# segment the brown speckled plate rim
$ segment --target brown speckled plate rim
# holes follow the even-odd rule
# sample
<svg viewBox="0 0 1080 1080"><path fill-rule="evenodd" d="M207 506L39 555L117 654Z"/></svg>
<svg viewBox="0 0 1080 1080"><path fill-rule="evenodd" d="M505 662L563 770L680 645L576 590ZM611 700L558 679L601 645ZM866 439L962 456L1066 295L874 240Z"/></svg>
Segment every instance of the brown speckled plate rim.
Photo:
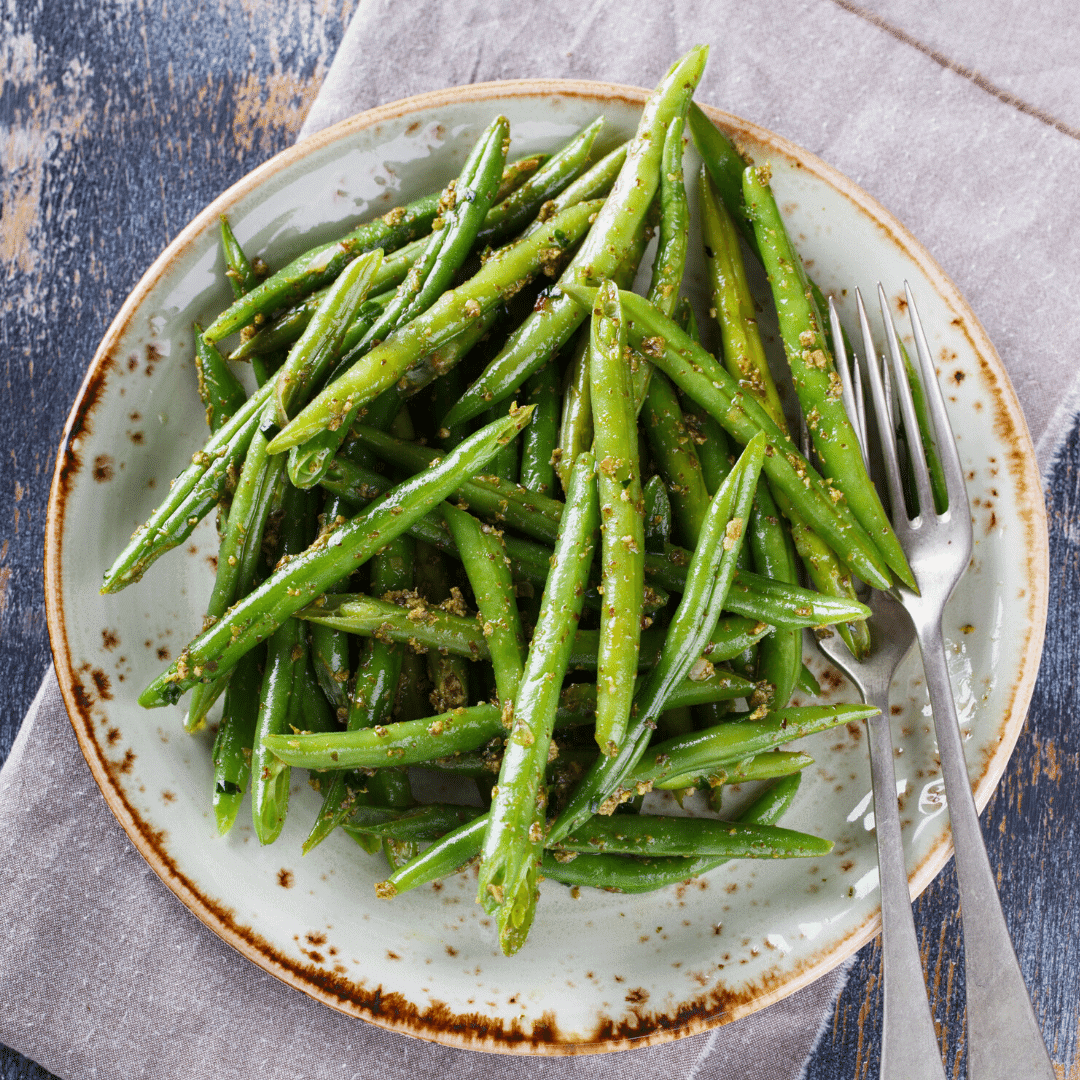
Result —
<svg viewBox="0 0 1080 1080"><path fill-rule="evenodd" d="M437 91L381 106L332 126L270 159L223 193L190 222L155 261L125 301L98 348L68 418L55 467L47 515L45 549L45 598L50 640L61 691L82 752L109 807L137 849L160 878L199 919L244 956L285 983L342 1012L392 1030L455 1047L508 1053L571 1054L611 1051L663 1042L721 1025L765 1007L807 985L843 961L880 931L880 916L871 917L839 943L744 997L686 1003L675 1016L643 1015L635 1031L599 1031L591 1041L564 1041L555 1029L524 1031L495 1019L479 1025L475 1016L457 1016L437 1005L423 1014L399 996L365 992L361 1001L291 961L245 927L180 872L165 848L165 839L140 818L123 793L95 734L68 647L61 576L62 543L67 491L82 465L75 442L88 423L112 364L111 355L140 304L170 266L205 230L216 227L220 215L276 173L340 138L418 111L503 97L575 97L642 105L649 91L621 85L577 80L517 80L473 85ZM1020 406L999 356L962 296L925 249L890 213L843 175L813 155L772 132L707 105L704 111L736 137L762 144L824 180L872 219L919 267L954 312L995 393L994 419L1013 446L1011 466L1027 542L1028 581L1027 627L1018 679L1013 687L1001 739L975 783L976 803L982 810L999 780L1024 724L1041 657L1048 604L1048 545L1046 516L1033 446ZM912 896L920 894L946 863L953 850L947 831L909 877Z"/></svg>

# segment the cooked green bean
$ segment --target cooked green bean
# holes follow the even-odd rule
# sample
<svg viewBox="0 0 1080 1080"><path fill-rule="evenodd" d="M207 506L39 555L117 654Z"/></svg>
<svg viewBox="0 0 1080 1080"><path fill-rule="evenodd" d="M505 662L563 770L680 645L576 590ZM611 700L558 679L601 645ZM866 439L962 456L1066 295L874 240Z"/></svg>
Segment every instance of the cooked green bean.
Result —
<svg viewBox="0 0 1080 1080"><path fill-rule="evenodd" d="M672 522L672 508L665 483L659 475L654 475L643 488L644 511L644 529L645 549L647 553L662 554L666 545L670 542Z"/></svg>
<svg viewBox="0 0 1080 1080"><path fill-rule="evenodd" d="M546 797L543 781L563 676L566 671L573 635L582 607L582 595L592 562L600 521L592 455L584 454L576 464L552 568L516 698L506 711L509 733L483 843L477 901L497 920L501 950L509 956L522 946L534 916L537 897L537 869L543 844Z"/></svg>
<svg viewBox="0 0 1080 1080"><path fill-rule="evenodd" d="M631 378L625 355L625 333L616 284L610 280L600 287L591 317L590 372L595 454L601 525L601 615L597 678L596 740L603 753L614 755L625 734L633 695L633 678L637 665L642 616L644 532L643 501Z"/></svg>
<svg viewBox="0 0 1080 1080"><path fill-rule="evenodd" d="M666 484L673 517L681 541L690 549L694 548L708 508L709 496L693 441L688 432L676 394L664 374L655 373L649 383L640 418L656 465Z"/></svg>
<svg viewBox="0 0 1080 1080"><path fill-rule="evenodd" d="M353 731L381 726L389 720L401 673L403 651L400 645L373 637L363 643L356 675L346 699L346 731ZM336 770L324 780L322 805L303 847L305 854L319 844L343 821L357 801L358 788L366 788L360 777L341 770ZM371 588L380 595L412 589L414 545L409 536L397 536L371 559ZM311 622L313 634L318 625Z"/></svg>
<svg viewBox="0 0 1080 1080"><path fill-rule="evenodd" d="M205 409L207 424L212 434L216 433L243 405L247 399L246 391L229 367L225 359L214 345L205 342L198 324L194 324L195 344L195 360L199 394Z"/></svg>
<svg viewBox="0 0 1080 1080"><path fill-rule="evenodd" d="M823 856L833 848L833 842L803 833L767 825L730 822L699 818L634 815L619 815L614 817L595 816L560 841L553 850L584 853L606 852L613 855L680 856L685 858L703 856L721 856L727 858L798 858Z"/></svg>
<svg viewBox="0 0 1080 1080"><path fill-rule="evenodd" d="M283 459L270 457L266 452L266 441L260 432L256 432L249 447L233 498L229 514L219 547L214 584L206 609L206 617L211 620L219 620L237 599L249 592L256 581L264 534L275 496L281 490ZM197 731L205 724L207 713L225 688L230 674L225 674L194 687L185 720L186 731Z"/></svg>
<svg viewBox="0 0 1080 1080"><path fill-rule="evenodd" d="M248 786L251 772L251 759L259 708L259 698L264 650L260 648L248 653L236 667L226 689L222 715L214 742L212 758L214 767L213 804L218 833L224 836L232 827Z"/></svg>
<svg viewBox="0 0 1080 1080"><path fill-rule="evenodd" d="M688 859L677 857L638 859L602 854L579 855L570 862L560 862L552 853L545 853L542 867L544 875L569 885L583 885L631 894L652 891L696 877L729 860L721 856L702 856ZM775 823L790 806L798 789L801 777L798 773L780 780L760 795L736 820L742 822Z"/></svg>
<svg viewBox="0 0 1080 1080"><path fill-rule="evenodd" d="M527 379L525 402L536 406L536 413L521 439L521 461L519 479L521 486L541 494L555 495L555 470L553 457L558 441L559 419L559 374L554 362L550 362Z"/></svg>
<svg viewBox="0 0 1080 1080"><path fill-rule="evenodd" d="M770 581L740 569L728 597L728 609L734 613L782 627L798 628L866 618L870 610L857 601L825 596L799 587ZM564 504L482 475L463 485L458 493L473 511L518 528L542 540L550 540L556 533ZM507 535L503 536L514 577L542 588L547 580L551 548ZM663 554L645 552L645 574L651 586L674 592L682 592L692 552L668 544ZM373 498L389 488L389 480L340 461L336 464L332 489L358 501ZM359 437L389 461L397 460L407 468L424 467L419 463L435 461L438 452L400 442L370 429L358 428ZM420 521L413 526L414 534L433 543L445 545L446 540L438 535L439 523Z"/></svg>
<svg viewBox="0 0 1080 1080"><path fill-rule="evenodd" d="M349 703L348 684L351 676L350 639L345 633L317 624L309 624L309 632L312 666L319 685L340 719L345 720L348 715ZM321 518L320 535L328 536L337 528L344 524L349 515L347 503L338 496L328 493ZM327 592L342 592L348 583L343 580L330 588Z"/></svg>
<svg viewBox="0 0 1080 1080"><path fill-rule="evenodd" d="M361 340L344 354L331 380L395 331L429 309L446 291L452 278L468 256L487 213L491 209L502 173L509 139L509 121L501 115L491 122L473 147L458 177L447 186L440 199L440 215L422 253L390 302ZM363 402L356 402L345 414L339 425L316 433L302 445L290 449L289 472L293 483L301 487L312 487L325 472L352 425ZM516 453L516 444L508 444L510 453Z"/></svg>
<svg viewBox="0 0 1080 1080"><path fill-rule="evenodd" d="M265 666L260 693L258 717L252 749L251 768L252 818L255 832L261 844L272 843L283 827L289 800L290 768L266 748L263 740L269 735L284 732L299 719L299 681L307 659L303 624L299 620L284 617L268 636ZM307 504L311 501L308 494L286 485L282 500L283 520L279 555L286 558L298 556L309 541Z"/></svg>
<svg viewBox="0 0 1080 1080"><path fill-rule="evenodd" d="M524 635L513 589L513 585L501 537L488 526L483 526L469 514L444 502L442 510L467 573L482 620L481 627L494 668L497 689L500 703L514 702L524 666Z"/></svg>
<svg viewBox="0 0 1080 1080"><path fill-rule="evenodd" d="M220 221L222 247L227 268L225 275L233 292L234 299L238 299L248 293L258 285L260 278L236 238L226 217L221 214Z"/></svg>

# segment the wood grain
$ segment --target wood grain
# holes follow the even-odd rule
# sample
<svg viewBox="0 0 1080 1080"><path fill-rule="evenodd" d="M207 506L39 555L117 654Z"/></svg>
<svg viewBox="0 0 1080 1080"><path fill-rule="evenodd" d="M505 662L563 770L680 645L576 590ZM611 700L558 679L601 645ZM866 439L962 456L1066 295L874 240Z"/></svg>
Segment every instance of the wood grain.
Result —
<svg viewBox="0 0 1080 1080"><path fill-rule="evenodd" d="M349 21L352 0L275 0L211 3L206 0L149 0L123 5L97 0L47 6L43 1L6 9L0 34L0 342L3 364L0 409L9 439L0 461L0 665L0 760L7 752L49 661L40 566L49 478L64 419L94 348L125 295L171 236L212 197L293 140ZM983 818L1013 936L1060 1075L1080 1080L1076 1063L1080 994L1080 840L1073 824L1080 811L1080 742L1073 719L1080 714L1079 657L1080 432L1074 430L1049 487L1052 596L1046 648L1029 720L1004 779ZM963 954L954 875L949 867L917 903L916 918L950 1076L964 1076ZM881 1008L880 952L875 942L862 950L807 1072L808 1080L875 1077L878 1069ZM0 1080L39 1080L50 1075L13 1052L0 1048Z"/></svg>

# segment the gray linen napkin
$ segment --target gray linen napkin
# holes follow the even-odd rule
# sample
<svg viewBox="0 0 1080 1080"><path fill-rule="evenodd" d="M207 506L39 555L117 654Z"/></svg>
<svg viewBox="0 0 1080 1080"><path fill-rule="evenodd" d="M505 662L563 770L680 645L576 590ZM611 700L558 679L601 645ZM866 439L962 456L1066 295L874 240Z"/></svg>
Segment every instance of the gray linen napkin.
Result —
<svg viewBox="0 0 1080 1080"><path fill-rule="evenodd" d="M841 168L906 222L961 287L1004 357L1046 468L1076 409L1075 371L1065 321L1078 274L1059 268L1059 252L1077 249L1080 220L1059 217L1080 165L1080 87L1048 72L1047 41L1064 57L1076 56L1068 6L1060 1L1039 8L1040 33L1013 34L1003 0L959 0L945 17L925 13L916 0L884 0L859 7L845 0L779 0L768 7L702 0L644 2L463 0L421 7L363 0L302 132L307 134L372 105L443 86L503 78L568 76L653 86L672 59L700 40L715 45L699 97L779 131ZM282 985L232 952L182 907L138 855L106 808L77 747L50 671L0 775L0 1039L68 1080L99 1075L243 1077L259 1074L304 1077L563 1077L794 1078L827 1017L843 975L835 973L770 1009L710 1034L651 1049L574 1060L510 1059L432 1046L345 1018Z"/></svg>

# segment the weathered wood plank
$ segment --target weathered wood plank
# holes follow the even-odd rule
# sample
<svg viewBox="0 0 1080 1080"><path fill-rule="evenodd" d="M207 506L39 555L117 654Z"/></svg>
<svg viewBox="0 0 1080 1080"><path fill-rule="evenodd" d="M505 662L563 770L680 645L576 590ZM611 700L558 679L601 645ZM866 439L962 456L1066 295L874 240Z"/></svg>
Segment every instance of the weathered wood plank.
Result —
<svg viewBox="0 0 1080 1080"><path fill-rule="evenodd" d="M272 155L291 144L348 24L354 0L267 0L229 4L190 0L155 0L123 5L96 0L54 4L42 1L6 6L0 33L0 408L7 449L0 457L0 680L0 762L6 755L49 662L41 570L45 515L54 455L68 410L95 348L121 302L169 239L214 196ZM0 1079L36 1080L49 1074L0 1047Z"/></svg>

